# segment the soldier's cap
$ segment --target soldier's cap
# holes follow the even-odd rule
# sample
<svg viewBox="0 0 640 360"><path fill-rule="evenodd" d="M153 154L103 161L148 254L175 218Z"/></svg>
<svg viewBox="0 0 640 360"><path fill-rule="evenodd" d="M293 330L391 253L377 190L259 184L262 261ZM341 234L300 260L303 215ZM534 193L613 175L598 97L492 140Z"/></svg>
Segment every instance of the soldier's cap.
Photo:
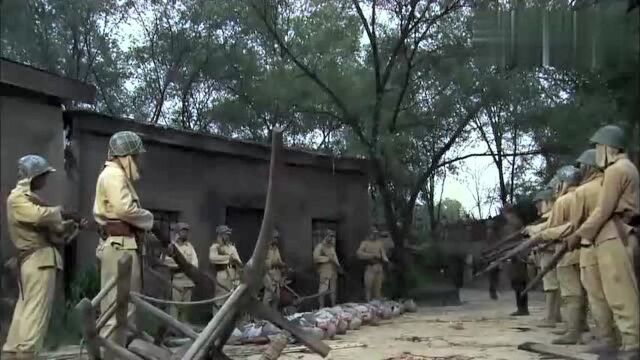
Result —
<svg viewBox="0 0 640 360"><path fill-rule="evenodd" d="M330 236L335 237L336 234L334 230L328 229L325 232L325 236Z"/></svg>
<svg viewBox="0 0 640 360"><path fill-rule="evenodd" d="M273 238L280 238L280 234L278 230L277 229L273 229Z"/></svg>
<svg viewBox="0 0 640 360"><path fill-rule="evenodd" d="M216 229L216 233L219 235L227 234L228 235L232 234L232 230L229 226L225 225L218 225Z"/></svg>
<svg viewBox="0 0 640 360"><path fill-rule="evenodd" d="M596 166L596 150L594 149L589 149L585 151L576 159L576 163L591 166Z"/></svg>
<svg viewBox="0 0 640 360"><path fill-rule="evenodd" d="M184 222L179 222L176 224L176 228L179 232L179 230L190 230L190 227L188 223Z"/></svg>
<svg viewBox="0 0 640 360"><path fill-rule="evenodd" d="M615 125L606 125L597 130L594 134L590 139L591 143L610 146L619 149L625 149L625 138L624 131L619 127Z"/></svg>
<svg viewBox="0 0 640 360"><path fill-rule="evenodd" d="M560 181L557 176L556 174L549 182L546 187L546 188L551 189L553 190L555 187L559 185Z"/></svg>
<svg viewBox="0 0 640 360"><path fill-rule="evenodd" d="M48 163L46 159L38 155L30 154L22 157L18 160L18 173L19 179L28 179L30 180L38 176L46 173L55 172L56 170Z"/></svg>

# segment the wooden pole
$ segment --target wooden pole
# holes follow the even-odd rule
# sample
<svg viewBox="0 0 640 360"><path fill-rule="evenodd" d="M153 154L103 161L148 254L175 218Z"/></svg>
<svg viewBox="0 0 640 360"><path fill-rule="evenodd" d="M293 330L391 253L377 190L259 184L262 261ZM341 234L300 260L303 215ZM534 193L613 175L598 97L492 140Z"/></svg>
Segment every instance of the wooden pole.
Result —
<svg viewBox="0 0 640 360"><path fill-rule="evenodd" d="M80 301L76 308L79 313L82 320L83 327L82 331L86 344L88 353L91 360L101 359L99 345L97 341L98 331L95 325L95 311L89 299L85 298Z"/></svg>
<svg viewBox="0 0 640 360"><path fill-rule="evenodd" d="M124 349L126 348L126 339L128 319L129 297L131 281L132 265L132 256L129 254L124 254L118 261L118 269L116 287L116 309L115 313L116 321L115 329L113 337L113 343Z"/></svg>
<svg viewBox="0 0 640 360"><path fill-rule="evenodd" d="M143 300L135 295L131 295L130 299L132 303L141 309L151 314L158 319L163 323L179 331L184 335L192 339L198 338L198 334L192 329L186 325L175 319L163 311Z"/></svg>
<svg viewBox="0 0 640 360"><path fill-rule="evenodd" d="M101 338L102 337L96 337L100 345L105 348L107 354L111 353L111 354L115 355L115 358L121 360L121 359L128 360L143 360L142 358L129 351L115 342L110 340Z"/></svg>
<svg viewBox="0 0 640 360"><path fill-rule="evenodd" d="M115 287L117 279L117 277L114 277L107 282L107 283L91 301L91 305L95 308L99 305L101 301L107 294L110 291Z"/></svg>
<svg viewBox="0 0 640 360"><path fill-rule="evenodd" d="M113 316L115 313L117 309L117 305L118 304L114 303L109 306L109 307L105 313L101 314L96 323L96 328L99 332Z"/></svg>

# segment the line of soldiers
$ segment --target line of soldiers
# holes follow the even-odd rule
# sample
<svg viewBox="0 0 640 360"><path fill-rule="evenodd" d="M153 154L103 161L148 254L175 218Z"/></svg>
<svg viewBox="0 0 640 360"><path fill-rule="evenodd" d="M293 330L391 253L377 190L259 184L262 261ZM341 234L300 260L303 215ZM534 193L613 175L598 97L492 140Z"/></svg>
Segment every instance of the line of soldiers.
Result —
<svg viewBox="0 0 640 360"><path fill-rule="evenodd" d="M63 263L58 247L67 245L87 223L84 219L63 210L61 206L50 206L35 193L45 187L48 177L56 171L39 155L28 155L18 160L19 181L7 199L7 212L10 237L18 252L16 263L20 289L20 296L15 308L7 339L2 349L2 359L35 359L43 344L52 309L57 272L62 270ZM140 179L140 157L146 151L138 134L128 131L114 133L109 141L107 159L97 180L93 213L100 237L95 256L100 264L101 288L117 275L118 260L126 255L132 256L131 292L142 292L142 252L145 238L154 237L151 232L154 222L154 215L142 206L133 184ZM216 228L216 239L210 248L209 260L216 270L216 298L226 295L239 284L243 263L231 239L232 229L224 224ZM335 250L335 232L328 230L323 240L314 250L313 258L320 280L319 293L329 292L332 306L336 302L337 272L342 269ZM388 262L383 243L374 230L370 238L364 241L358 252L358 257L366 262L365 283L367 300L381 297L383 274L381 263ZM283 284L282 270L285 266L278 248L279 233L275 231L266 262L267 272L264 279L264 302L277 306L280 299L280 289ZM165 257L162 263L171 270L172 299L176 301L189 302L194 284L170 257ZM186 223L178 223L175 228L177 234L168 246L169 252L178 250L191 265L198 267L198 258L189 238L190 226ZM101 300L100 311L104 314L115 302L115 288ZM113 316L99 332L102 337L111 337L116 324ZM180 307L172 306L169 311L174 317L184 320L185 314ZM129 303L128 316L132 320L135 315L135 306ZM214 305L219 308L226 299L221 299ZM320 300L320 307L324 306L324 295Z"/></svg>
<svg viewBox="0 0 640 360"><path fill-rule="evenodd" d="M546 317L539 326L553 329L559 321L558 307L567 326L559 332L562 336L554 340L554 344L579 344L586 325L587 307L591 310L596 326L596 333L600 343L589 351L598 354L617 354L619 359L636 357L640 349L640 313L637 278L634 269L634 258L637 254L637 218L640 213L640 178L637 169L624 151L624 133L618 126L608 125L598 130L591 139L596 148L585 151L576 161L577 167L572 165L561 168L545 190L538 193L534 199L540 216L545 221L524 228L523 234L529 236L532 243L542 244L538 255L541 267L546 269L555 254L561 256L555 267L543 276L543 285L546 301Z"/></svg>

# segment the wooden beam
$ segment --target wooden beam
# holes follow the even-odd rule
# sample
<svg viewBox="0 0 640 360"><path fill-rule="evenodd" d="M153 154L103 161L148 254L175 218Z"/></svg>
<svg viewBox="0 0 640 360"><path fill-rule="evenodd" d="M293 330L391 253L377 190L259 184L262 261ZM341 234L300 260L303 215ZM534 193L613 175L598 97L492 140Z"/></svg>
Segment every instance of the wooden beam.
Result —
<svg viewBox="0 0 640 360"><path fill-rule="evenodd" d="M105 326L109 319L111 319L115 313L117 309L117 303L112 303L109 307L105 312L105 313L101 314L96 323L96 329L99 331Z"/></svg>
<svg viewBox="0 0 640 360"><path fill-rule="evenodd" d="M95 325L95 311L89 299L85 298L79 302L76 308L80 315L83 326L82 331L86 344L90 360L96 360L101 358L99 344L97 340L98 332Z"/></svg>
<svg viewBox="0 0 640 360"><path fill-rule="evenodd" d="M91 305L95 308L99 306L102 300L108 293L110 291L115 287L116 283L117 277L112 277L114 278L110 279L104 287L102 287L98 294L91 300Z"/></svg>
<svg viewBox="0 0 640 360"><path fill-rule="evenodd" d="M128 360L145 360L123 347L113 341L106 339L104 339L98 336L97 340L101 346L105 348L107 354L111 356L116 359L123 360L121 359Z"/></svg>
<svg viewBox="0 0 640 360"><path fill-rule="evenodd" d="M519 345L517 349L544 355L550 355L558 358L570 360L596 360L598 356L586 354L580 354L573 350L569 350L566 348L538 343L530 342L526 342Z"/></svg>
<svg viewBox="0 0 640 360"><path fill-rule="evenodd" d="M133 304L137 306L141 309L149 313L159 320L163 323L171 327L180 332L184 335L192 339L198 338L198 334L194 330L188 326L175 319L160 309L154 306L143 300L137 296L132 294L130 299Z"/></svg>
<svg viewBox="0 0 640 360"><path fill-rule="evenodd" d="M115 315L116 321L114 334L113 335L114 343L124 349L126 348L126 340L128 320L129 301L133 260L131 254L125 254L118 260L118 264L116 290L116 308Z"/></svg>

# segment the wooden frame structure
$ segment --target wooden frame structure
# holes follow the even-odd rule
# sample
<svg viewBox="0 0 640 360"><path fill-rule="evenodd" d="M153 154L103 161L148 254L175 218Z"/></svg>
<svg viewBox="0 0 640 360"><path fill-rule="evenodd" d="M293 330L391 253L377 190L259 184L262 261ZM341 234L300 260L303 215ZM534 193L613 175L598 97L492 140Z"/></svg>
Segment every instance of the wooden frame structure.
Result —
<svg viewBox="0 0 640 360"><path fill-rule="evenodd" d="M264 265L269 243L273 233L274 213L274 194L283 160L282 130L273 130L270 170L265 212L258 239L252 256L245 267L240 285L234 289L229 297L200 334L130 291L132 264L131 255L125 255L119 260L117 276L106 284L95 298L91 300L84 298L76 307L83 321L83 333L91 359L101 359L101 349L105 349L105 359L145 360L127 347L126 338L127 332L132 332L151 346L154 341L152 337L139 330L128 319L128 306L131 304L194 341L176 354L167 354L167 358L187 360L214 359L229 359L222 351L235 327L236 321L247 313L256 318L267 320L289 333L312 351L324 357L328 355L330 347L321 340L303 331L275 310L259 301L257 297L265 271ZM198 283L206 282L202 274L197 274L197 269L189 268L179 251L174 251L172 255L185 274ZM96 308L109 292L116 288L116 301L96 321ZM103 337L98 333L114 315L117 323L112 332Z"/></svg>

